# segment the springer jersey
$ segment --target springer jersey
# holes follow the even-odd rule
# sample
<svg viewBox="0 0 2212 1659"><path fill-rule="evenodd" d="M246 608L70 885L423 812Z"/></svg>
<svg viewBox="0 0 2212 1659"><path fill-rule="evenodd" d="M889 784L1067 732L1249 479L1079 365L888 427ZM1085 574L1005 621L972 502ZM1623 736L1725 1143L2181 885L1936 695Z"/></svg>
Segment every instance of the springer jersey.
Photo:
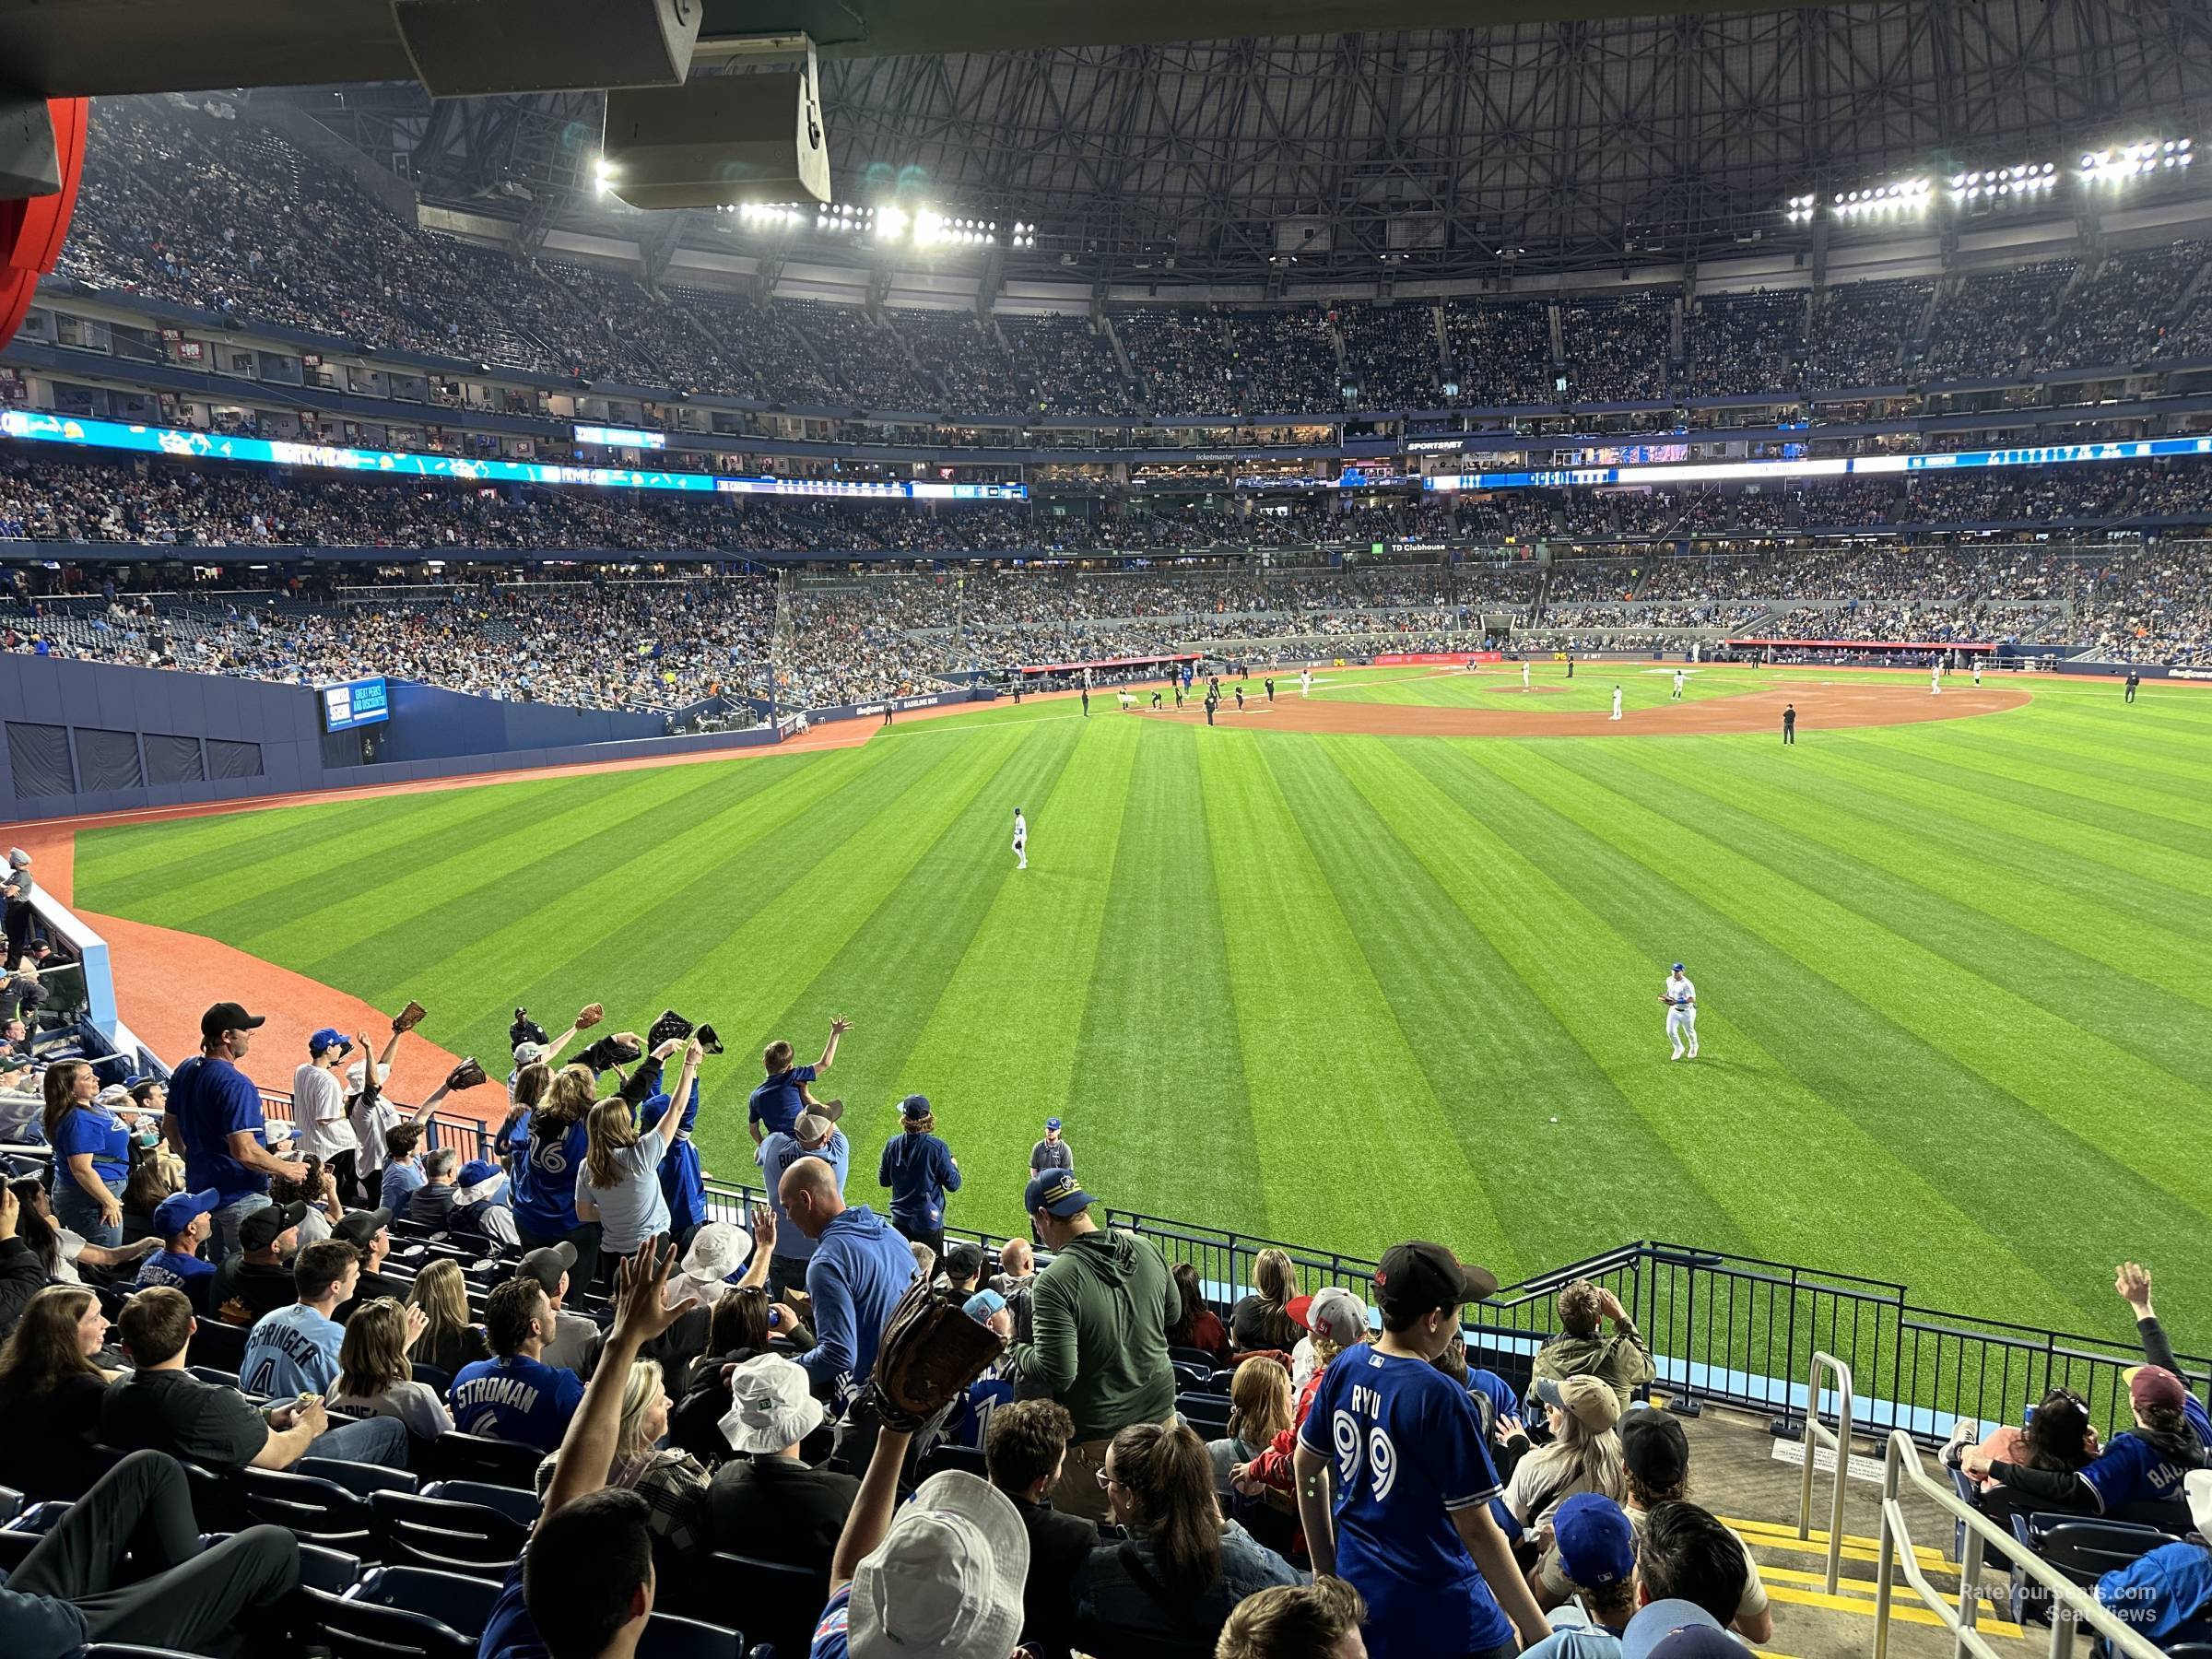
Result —
<svg viewBox="0 0 2212 1659"><path fill-rule="evenodd" d="M1458 1535L1453 1514L1488 1504L1500 1490L1475 1407L1465 1391L1446 1374L1416 1359L1386 1355L1363 1342L1339 1356L1324 1372L1300 1434L1300 1443L1330 1463L1337 1573L1360 1591L1371 1609L1366 1641L1374 1659L1414 1659L1418 1655L1476 1653L1512 1642L1515 1634Z"/></svg>

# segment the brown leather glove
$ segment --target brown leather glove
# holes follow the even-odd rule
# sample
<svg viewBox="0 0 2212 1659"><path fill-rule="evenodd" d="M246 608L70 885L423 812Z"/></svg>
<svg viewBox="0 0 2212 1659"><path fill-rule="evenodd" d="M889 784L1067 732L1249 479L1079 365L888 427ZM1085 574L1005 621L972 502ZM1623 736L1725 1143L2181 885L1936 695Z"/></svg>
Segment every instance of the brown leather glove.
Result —
<svg viewBox="0 0 2212 1659"><path fill-rule="evenodd" d="M394 1033L403 1033L413 1030L427 1017L427 1009L418 1002L410 1000L393 1020L392 1029Z"/></svg>

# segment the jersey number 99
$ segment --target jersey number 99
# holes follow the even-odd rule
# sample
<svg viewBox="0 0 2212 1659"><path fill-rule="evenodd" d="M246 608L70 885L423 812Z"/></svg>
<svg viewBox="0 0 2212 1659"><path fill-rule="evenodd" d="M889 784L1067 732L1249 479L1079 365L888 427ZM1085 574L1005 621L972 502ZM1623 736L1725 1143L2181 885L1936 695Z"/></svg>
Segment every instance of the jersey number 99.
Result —
<svg viewBox="0 0 2212 1659"><path fill-rule="evenodd" d="M1380 1426L1368 1429L1363 1435L1360 1422L1351 1413L1339 1409L1332 1419L1332 1436L1336 1457L1338 1487L1349 1490L1359 1478L1363 1452L1370 1474L1371 1495L1376 1500L1386 1497L1394 1485L1397 1460L1394 1444Z"/></svg>

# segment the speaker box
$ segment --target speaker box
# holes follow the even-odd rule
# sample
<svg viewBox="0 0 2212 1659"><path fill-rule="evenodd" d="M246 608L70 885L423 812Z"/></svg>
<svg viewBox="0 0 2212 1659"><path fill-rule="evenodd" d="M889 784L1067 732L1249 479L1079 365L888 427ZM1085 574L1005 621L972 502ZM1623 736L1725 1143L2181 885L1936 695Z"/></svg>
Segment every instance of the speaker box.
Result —
<svg viewBox="0 0 2212 1659"><path fill-rule="evenodd" d="M601 158L607 188L623 201L641 208L701 207L791 199L828 200L830 193L825 134L811 49L804 67L696 77L678 88L613 89L608 92Z"/></svg>
<svg viewBox="0 0 2212 1659"><path fill-rule="evenodd" d="M434 98L641 86L677 87L688 75L705 0L391 0L393 16L418 78Z"/></svg>

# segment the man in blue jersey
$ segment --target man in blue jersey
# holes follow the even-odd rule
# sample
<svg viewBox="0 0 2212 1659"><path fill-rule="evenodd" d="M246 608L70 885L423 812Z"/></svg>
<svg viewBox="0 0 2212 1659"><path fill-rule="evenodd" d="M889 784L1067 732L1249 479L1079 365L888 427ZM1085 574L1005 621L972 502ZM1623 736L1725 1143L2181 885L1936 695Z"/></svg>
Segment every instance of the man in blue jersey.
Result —
<svg viewBox="0 0 2212 1659"><path fill-rule="evenodd" d="M207 1296L215 1276L215 1267L197 1253L211 1231L209 1218L219 1204L219 1194L210 1189L197 1193L176 1193L162 1201L154 1213L154 1234L163 1241L163 1250L142 1262L135 1283L138 1287L167 1286L185 1292L195 1313L208 1313Z"/></svg>
<svg viewBox="0 0 2212 1659"><path fill-rule="evenodd" d="M1417 1241L1387 1251L1374 1278L1383 1329L1381 1338L1351 1347L1327 1368L1300 1432L1295 1462L1299 1508L1317 1574L1333 1573L1350 1583L1369 1605L1366 1643L1373 1659L1509 1659L1520 1644L1543 1641L1550 1630L1489 1508L1500 1489L1476 1410L1464 1389L1433 1364L1460 1327L1459 1309L1496 1291L1495 1277L1462 1264L1440 1245Z"/></svg>
<svg viewBox="0 0 2212 1659"><path fill-rule="evenodd" d="M339 1305L351 1299L359 1273L359 1254L352 1244L334 1238L302 1248L292 1265L299 1300L263 1316L251 1329L240 1370L241 1386L249 1394L273 1398L327 1394L337 1380L344 1329L334 1317Z"/></svg>
<svg viewBox="0 0 2212 1659"><path fill-rule="evenodd" d="M748 1133L758 1147L771 1132L792 1133L801 1112L812 1112L836 1122L842 1114L842 1100L815 1101L807 1087L833 1065L841 1036L851 1029L851 1022L840 1016L832 1019L830 1037L819 1059L812 1066L795 1066L794 1047L786 1041L772 1041L763 1050L764 1081L754 1088L748 1100Z"/></svg>
<svg viewBox="0 0 2212 1659"><path fill-rule="evenodd" d="M573 1371L545 1365L540 1355L555 1328L553 1312L542 1284L535 1277L519 1276L495 1288L486 1305L486 1334L496 1357L465 1366L454 1378L450 1399L456 1427L468 1433L529 1444L549 1452L558 1447L584 1394L584 1385Z"/></svg>
<svg viewBox="0 0 2212 1659"><path fill-rule="evenodd" d="M296 1182L305 1179L305 1164L277 1158L264 1144L265 1121L260 1093L235 1064L248 1053L253 1032L265 1022L234 1002L221 1002L208 1008L202 1018L203 1052L181 1065L172 1077L162 1127L171 1147L184 1156L188 1190L217 1189L221 1202L214 1214L210 1254L218 1262L240 1249L238 1228L247 1214L269 1205L269 1178L277 1174Z"/></svg>

